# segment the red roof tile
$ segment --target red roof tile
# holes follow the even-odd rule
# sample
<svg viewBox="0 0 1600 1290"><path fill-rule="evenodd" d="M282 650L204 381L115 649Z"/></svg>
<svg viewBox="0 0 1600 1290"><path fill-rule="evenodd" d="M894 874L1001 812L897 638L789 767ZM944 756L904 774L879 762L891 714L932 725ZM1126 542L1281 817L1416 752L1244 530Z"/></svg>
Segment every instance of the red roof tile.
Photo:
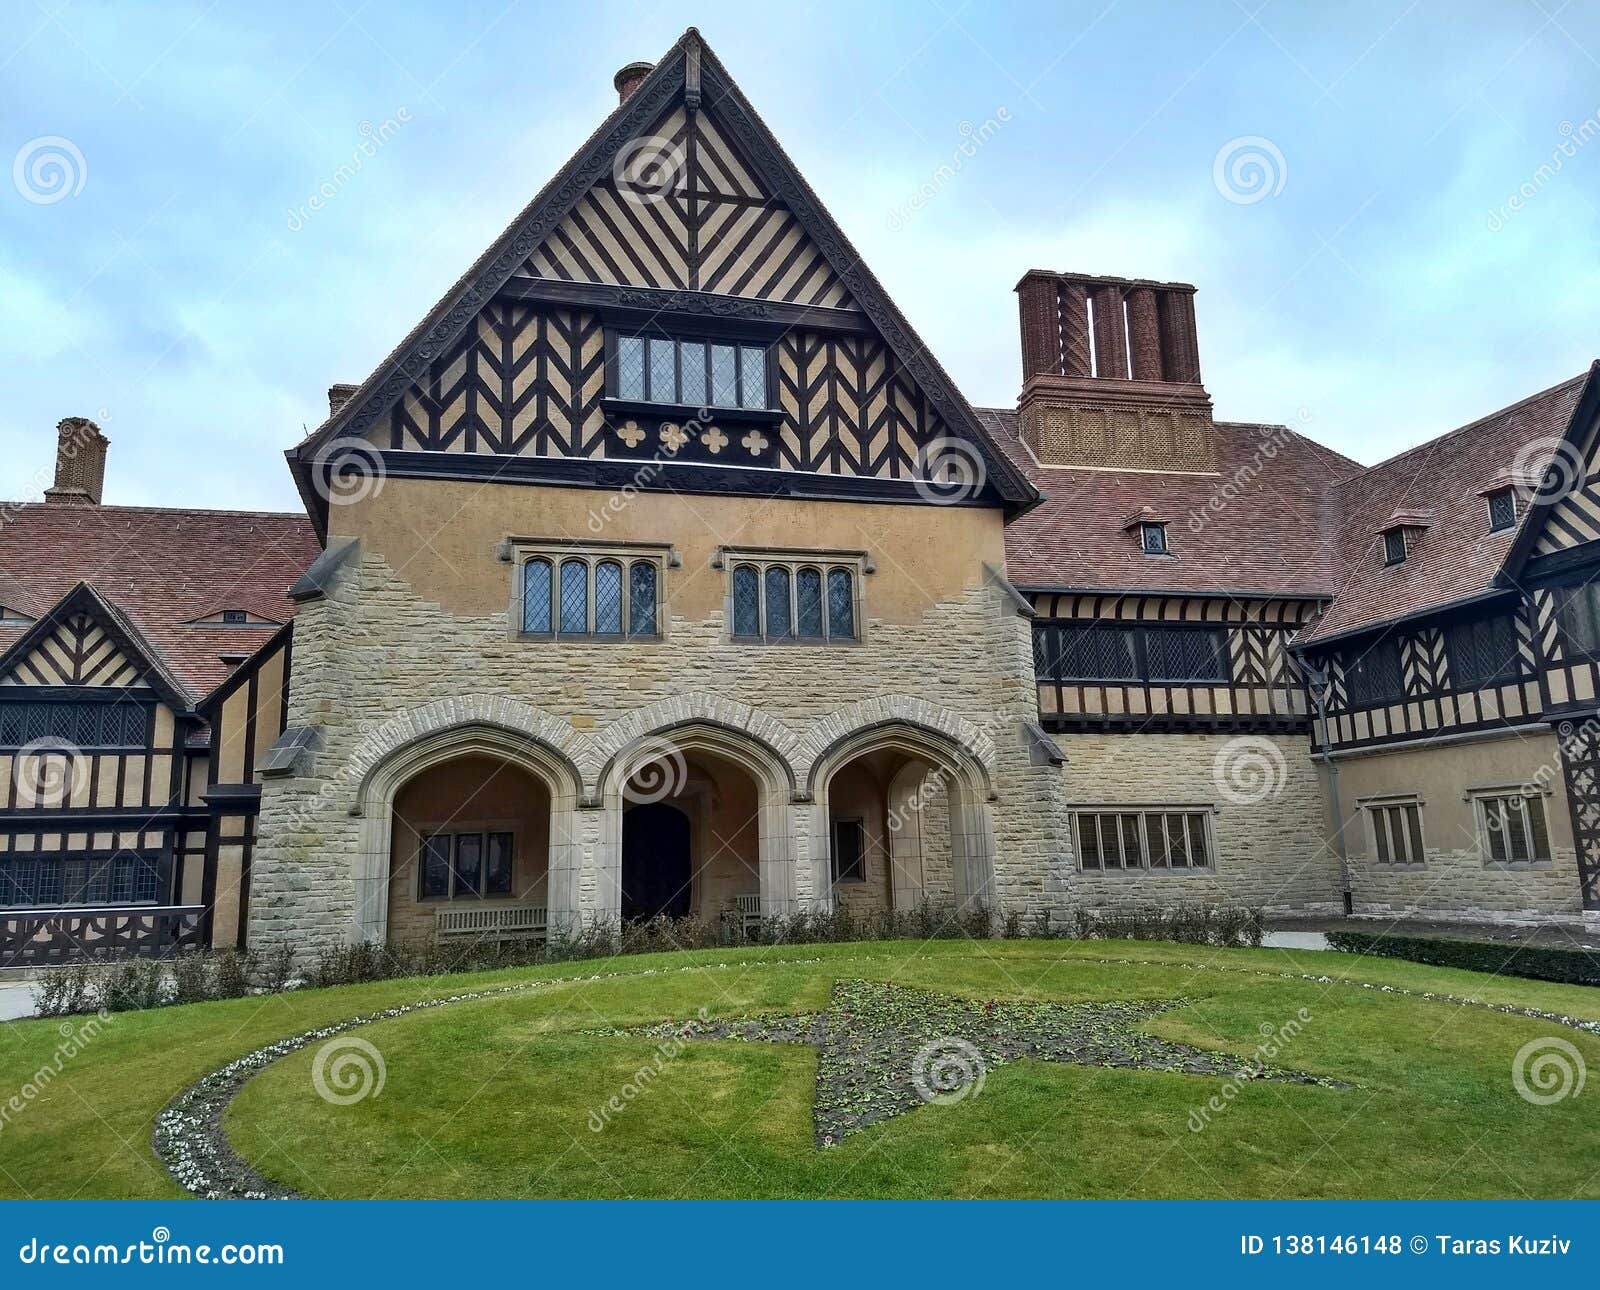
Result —
<svg viewBox="0 0 1600 1290"><path fill-rule="evenodd" d="M1390 620L1438 608L1488 591L1527 513L1514 528L1490 533L1483 491L1503 479L1526 446L1546 439L1552 445L1566 430L1588 374L1539 393L1399 455L1336 485L1332 492L1338 527L1339 574L1334 601L1325 614L1302 635L1301 643L1347 634ZM1410 530L1406 560L1386 567L1375 535L1397 512L1403 516L1423 511L1432 513L1428 527ZM1541 472L1548 452L1537 462L1520 463Z"/></svg>
<svg viewBox="0 0 1600 1290"><path fill-rule="evenodd" d="M1015 412L979 408L979 416L1046 499L1007 527L1007 567L1012 582L1025 587L1095 590L1139 589L1240 595L1328 595L1338 582L1329 494L1332 483L1360 472L1360 465L1284 427L1218 422L1219 473L1187 474L1040 466L1019 442ZM1168 522L1170 557L1144 555L1137 534L1124 527L1144 507Z"/></svg>
<svg viewBox="0 0 1600 1290"><path fill-rule="evenodd" d="M285 591L321 551L309 520L301 514L51 504L42 503L15 507L0 525L0 603L38 618L84 581L124 615L160 654L160 662L199 701L231 673L220 654L252 653L268 640L272 628L186 625L227 607L282 623L295 611ZM8 648L27 628L0 626L0 649Z"/></svg>

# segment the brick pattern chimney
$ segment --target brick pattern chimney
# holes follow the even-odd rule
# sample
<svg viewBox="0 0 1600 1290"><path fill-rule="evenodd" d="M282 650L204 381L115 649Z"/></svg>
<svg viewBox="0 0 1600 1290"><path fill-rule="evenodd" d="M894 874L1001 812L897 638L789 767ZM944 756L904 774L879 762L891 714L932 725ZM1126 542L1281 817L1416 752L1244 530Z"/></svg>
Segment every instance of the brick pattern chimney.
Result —
<svg viewBox="0 0 1600 1290"><path fill-rule="evenodd" d="M1201 385L1192 284L1037 271L1028 272L1018 285L1024 386L1019 406L1024 441L1044 464L1166 471L1206 472L1218 469L1211 399Z"/></svg>
<svg viewBox="0 0 1600 1290"><path fill-rule="evenodd" d="M58 440L54 485L44 492L45 502L60 504L99 505L102 499L106 454L110 442L91 419L69 416L58 423Z"/></svg>
<svg viewBox="0 0 1600 1290"><path fill-rule="evenodd" d="M653 62L637 61L626 65L615 74L613 82L619 97L619 104L626 103L639 86L654 68Z"/></svg>

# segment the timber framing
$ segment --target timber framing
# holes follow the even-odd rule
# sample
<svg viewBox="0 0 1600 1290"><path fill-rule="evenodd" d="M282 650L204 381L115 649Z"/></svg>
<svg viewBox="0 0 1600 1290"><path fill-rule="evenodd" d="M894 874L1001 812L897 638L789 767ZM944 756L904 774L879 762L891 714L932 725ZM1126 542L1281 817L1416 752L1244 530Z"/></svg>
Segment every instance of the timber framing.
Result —
<svg viewBox="0 0 1600 1290"><path fill-rule="evenodd" d="M619 151L660 117L669 104L683 96L689 111L697 111L702 101L713 103L744 158L817 246L850 295L951 431L971 442L983 458L989 485L1011 512L1021 512L1041 500L1035 488L990 437L958 390L881 286L699 34L691 26L625 103L621 104L448 293L325 424L286 455L318 534L326 536L327 504L316 473L327 469L326 451L336 440L369 435L414 385L427 380L431 364L448 354L484 309L522 270L531 255L611 167ZM710 485L698 491L739 491Z"/></svg>

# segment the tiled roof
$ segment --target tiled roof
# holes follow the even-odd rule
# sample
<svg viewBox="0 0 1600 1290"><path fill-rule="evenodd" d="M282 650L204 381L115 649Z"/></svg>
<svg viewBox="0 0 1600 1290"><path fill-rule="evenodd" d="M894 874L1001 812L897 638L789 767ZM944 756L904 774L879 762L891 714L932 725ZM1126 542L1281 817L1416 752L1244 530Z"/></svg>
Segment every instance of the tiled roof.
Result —
<svg viewBox="0 0 1600 1290"><path fill-rule="evenodd" d="M272 628L188 625L195 619L233 608L280 623L290 619L295 609L285 592L321 551L309 520L298 514L78 505L43 503L13 507L0 525L0 604L38 618L84 581L126 618L160 655L160 662L197 702L225 679L231 670L220 655L253 653L272 635ZM0 651L11 646L26 630L26 626L0 626Z"/></svg>
<svg viewBox="0 0 1600 1290"><path fill-rule="evenodd" d="M1339 577L1332 606L1302 635L1301 644L1358 631L1388 620L1439 608L1489 591L1526 514L1519 516L1519 526L1490 533L1483 490L1510 480L1508 472L1526 446L1547 439L1551 446L1567 429L1586 378L1585 373L1392 458L1336 485L1331 493L1338 524ZM1396 515L1430 512L1428 527L1410 530L1406 560L1386 567L1375 535ZM1538 461L1519 462L1539 474L1550 454L1544 451Z"/></svg>
<svg viewBox="0 0 1600 1290"><path fill-rule="evenodd" d="M1017 414L1008 410L978 409L980 419L1046 498L1042 504L1007 526L1007 566L1011 582L1026 587L1096 590L1143 589L1257 595L1328 595L1338 583L1329 495L1332 483L1360 472L1360 465L1284 427L1229 423L1216 425L1221 467L1218 475L1044 467L1018 441ZM1136 533L1123 527L1144 507L1167 521L1171 557L1144 555Z"/></svg>

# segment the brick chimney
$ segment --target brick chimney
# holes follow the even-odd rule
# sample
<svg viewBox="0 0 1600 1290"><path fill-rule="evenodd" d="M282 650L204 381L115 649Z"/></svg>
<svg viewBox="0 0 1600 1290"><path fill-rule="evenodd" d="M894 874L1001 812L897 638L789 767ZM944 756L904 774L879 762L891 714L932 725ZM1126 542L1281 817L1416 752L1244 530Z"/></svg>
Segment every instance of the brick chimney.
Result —
<svg viewBox="0 0 1600 1290"><path fill-rule="evenodd" d="M58 423L58 441L54 485L44 492L46 502L59 504L100 505L102 497L106 454L110 442L91 419L70 416Z"/></svg>
<svg viewBox="0 0 1600 1290"><path fill-rule="evenodd" d="M639 86L654 68L654 64L646 61L636 61L625 65L615 74L613 82L619 97L619 104L626 103Z"/></svg>
<svg viewBox="0 0 1600 1290"><path fill-rule="evenodd" d="M1212 405L1201 383L1192 284L1034 270L1018 283L1024 385L1019 405L1023 439L1042 463L1162 471L1211 472L1218 466Z"/></svg>
<svg viewBox="0 0 1600 1290"><path fill-rule="evenodd" d="M342 383L330 386L327 392L330 417L337 414L357 391L360 386Z"/></svg>

